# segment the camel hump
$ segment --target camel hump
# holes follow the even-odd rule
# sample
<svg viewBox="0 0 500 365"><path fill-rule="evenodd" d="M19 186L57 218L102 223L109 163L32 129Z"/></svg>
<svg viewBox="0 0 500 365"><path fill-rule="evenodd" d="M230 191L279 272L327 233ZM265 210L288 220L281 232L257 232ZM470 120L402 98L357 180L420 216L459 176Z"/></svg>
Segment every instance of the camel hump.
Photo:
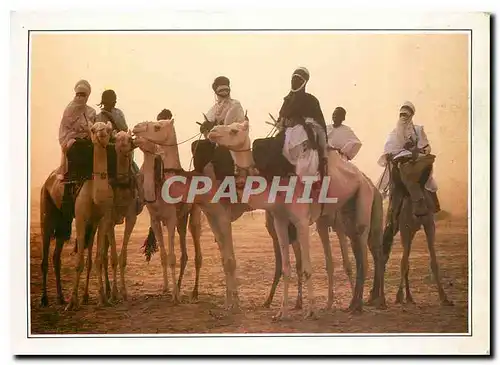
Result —
<svg viewBox="0 0 500 365"><path fill-rule="evenodd" d="M45 182L43 188L45 188L49 194L55 206L59 209L61 209L62 199L64 191L64 185L57 177L57 173L58 173L57 169L51 172Z"/></svg>

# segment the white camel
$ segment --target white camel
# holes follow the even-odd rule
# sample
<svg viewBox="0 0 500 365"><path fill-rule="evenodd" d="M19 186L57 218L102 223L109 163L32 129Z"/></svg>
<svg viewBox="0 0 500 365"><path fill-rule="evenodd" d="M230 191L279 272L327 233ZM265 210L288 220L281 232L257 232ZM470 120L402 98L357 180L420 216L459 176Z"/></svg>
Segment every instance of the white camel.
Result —
<svg viewBox="0 0 500 365"><path fill-rule="evenodd" d="M296 201L302 194L304 186L297 182L292 203L269 203L270 190L268 186L262 193L251 196L248 202L252 207L271 211L274 218L274 224L280 243L283 263L284 289L282 304L276 318L287 318L288 296L288 287L290 275L289 247L287 227L290 221L295 225L301 252L302 271L308 292L308 306L305 317L314 316L314 295L311 278L312 272L309 249L309 225L323 216L333 217L341 209L347 235L351 238L357 266L357 277L353 298L349 307L353 311L361 310L365 272L363 251L369 245L375 262L375 276L370 301L376 301L378 305L385 306L385 298L383 294L383 286L384 266L381 241L382 235L382 198L371 182L352 164L346 163L336 151L330 151L329 158L328 175L331 179L328 188L328 195L337 197L339 204L327 204L322 208L319 203L301 204ZM243 186L247 177L258 174L252 156L248 121L227 126L215 126L207 136L210 140L230 149L237 171L237 185ZM325 247L325 256L331 255L330 247ZM334 286L329 281L329 298ZM329 271L329 278L332 277L332 270L326 266ZM242 189L238 191L241 199Z"/></svg>

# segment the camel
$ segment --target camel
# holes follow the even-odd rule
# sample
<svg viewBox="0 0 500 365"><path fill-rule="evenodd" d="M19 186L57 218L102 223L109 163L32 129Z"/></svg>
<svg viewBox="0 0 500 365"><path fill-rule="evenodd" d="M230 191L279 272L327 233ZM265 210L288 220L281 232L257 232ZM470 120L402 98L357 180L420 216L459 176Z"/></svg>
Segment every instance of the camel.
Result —
<svg viewBox="0 0 500 365"><path fill-rule="evenodd" d="M61 305L66 304L63 293L60 276L61 270L61 256L64 243L69 240L71 236L73 217L64 215L61 209L64 190L64 183L57 178L58 169L54 169L49 175L41 188L40 197L40 217L42 241L42 287L41 306L48 306L47 284L48 260L51 239L55 238L56 242L56 246L53 253L53 262L56 279L57 297L57 303ZM94 148L94 172L102 169L107 168L107 156L102 152L109 140L109 125L99 121L94 128L89 122L89 127L94 145L98 143L98 148ZM88 301L88 284L92 263L92 245L96 231L94 226L81 227L83 222L79 222L81 228L86 228L80 240L83 244L83 247L88 249L87 268L87 279L85 287L84 301ZM83 260L83 248L81 253L78 257L77 268L77 272L83 270L83 261L81 264L79 259ZM100 184L94 184L96 198L100 198L102 194L102 189L100 189ZM75 188L76 194L81 195L83 186L87 182L80 182ZM89 195L94 192L87 186L85 190L85 194Z"/></svg>
<svg viewBox="0 0 500 365"><path fill-rule="evenodd" d="M153 161L147 165L146 161L152 161L156 152L154 145L160 150L164 161L164 169L167 173L186 174L179 169L178 154L178 145L175 132L173 120L171 121L143 122L135 128L133 133L137 135L136 142L141 150L145 153L145 164L142 169L153 169ZM224 215L224 224L228 221L233 222L241 216L245 211L254 210L246 204L232 204L220 203L216 204L210 203L208 198L203 201L199 201L204 210L214 209L215 205L220 212L216 217L220 219ZM275 251L275 255L280 258L278 243L274 229L268 230L273 238ZM205 167L204 172L204 176L210 176L213 182L215 182L215 176L209 165ZM301 307L302 303L301 292L297 297L297 308ZM228 250L230 257L235 257L231 245ZM297 248L298 242L293 243L295 252L300 252ZM221 250L228 246L220 245L216 235L216 240ZM298 277L299 288L301 288L301 279ZM270 301L266 301L265 306L270 305ZM146 143L146 139L149 144ZM234 269L234 267L228 266Z"/></svg>
<svg viewBox="0 0 500 365"><path fill-rule="evenodd" d="M401 178L395 169L392 162L389 162L388 168L391 178L390 189L391 191L389 205L388 217L384 231L383 240L384 262L387 263L392 247L394 237L399 231L401 240L403 247L403 252L400 266L401 274L399 287L396 297L395 303L403 303L404 299L403 288L405 288L406 300L409 303L415 303L410 291L409 280L409 259L412 242L417 232L423 227L425 233L429 251L430 259L430 265L441 303L444 306L452 306L453 302L448 299L442 285L435 249L435 236L436 230L434 216L434 202L430 194L425 188L425 184L427 180L428 174L423 174L420 183L420 187L427 209L427 214L418 216L414 214L413 210L411 197L401 180ZM418 162L412 164L407 162L404 168L415 170L418 169ZM435 155L427 155L419 158L422 160L427 159L434 161Z"/></svg>
<svg viewBox="0 0 500 365"><path fill-rule="evenodd" d="M144 204L139 201L135 177L131 172L131 168L133 160L133 151L135 146L130 132L120 131L115 134L115 148L117 156L117 168L116 181L112 182L114 201L114 206L112 216L112 223L110 233L111 238L107 236L104 242L103 255L103 260L104 278L107 297L111 296L111 300L118 299L112 293L108 271L108 253L110 242L115 241L114 232L115 226L121 224L125 221L125 227L123 237L122 247L118 258L120 270L120 291L124 301L128 298L125 282L125 271L127 263L127 250L130 237L137 220L137 217L142 211Z"/></svg>
<svg viewBox="0 0 500 365"><path fill-rule="evenodd" d="M83 271L84 251L88 243L87 274L83 300L83 304L88 302L88 287L92 262L93 239L97 230L97 242L96 265L99 287L99 305L105 305L109 303L103 287L102 272L102 263L105 237L110 232L112 224L113 200L113 191L108 180L107 148L112 130L112 124L98 121L90 126L90 134L93 145L93 168L92 179L85 181L76 198L75 205L75 223L77 235L78 252L76 258L76 272L70 301L65 310L77 309L79 305L78 296L78 291L81 272ZM115 241L110 239L113 278L112 296L117 297L117 258ZM91 236L89 242L85 239L87 235Z"/></svg>
<svg viewBox="0 0 500 365"><path fill-rule="evenodd" d="M297 181L292 203L285 203L278 198L276 203L269 203L270 188L250 197L247 203L253 207L271 211L274 218L274 226L279 239L283 264L284 290L281 308L275 318L282 319L287 318L288 306L288 290L290 270L288 236L287 228L290 221L295 225L301 252L302 275L304 276L308 293L308 307L304 317L315 317L314 296L311 278L312 272L309 250L309 225L325 216L335 217L336 212L341 209L347 235L351 238L352 246L356 259L357 273L354 294L348 310L361 311L365 273L363 250L369 246L375 261L375 276L370 301L376 302L377 306L385 307L383 288L384 267L382 257L381 233L382 223L382 197L371 182L351 164L342 159L337 151L330 151L329 158L328 176L332 179L327 187L330 194L338 198L338 204L326 204L323 210L319 203L302 204L297 201L306 187ZM247 177L258 175L252 156L250 140L248 134L248 120L244 122L215 126L207 136L210 140L226 147L230 150L236 166L237 176L237 185L244 184ZM321 224L317 227L326 227L326 238L323 230L319 231L324 248L329 281L328 306L333 302L333 272L331 262L331 250L328 240L328 224ZM237 192L241 197L242 189ZM282 177L281 181L288 179Z"/></svg>
<svg viewBox="0 0 500 365"><path fill-rule="evenodd" d="M133 132L136 137L136 143L144 154L144 162L141 169L144 178L143 185L147 208L151 217L151 227L155 237L149 236L148 241L154 239L160 247L160 256L163 268L164 292L168 292L168 278L167 263L169 268L173 286L172 301L176 304L180 302L180 288L185 267L188 260L185 239L185 220L190 216L190 229L195 248L195 265L196 273L195 286L191 296L194 301L198 298L199 277L202 263L202 258L200 242L201 230L201 209L191 204L185 204L181 202L177 204L170 204L160 198L162 185L155 183L154 171L155 158L159 149L162 160L162 174L171 172L178 173L182 172L177 145L177 139L175 134L169 134L169 139L163 134L158 142L157 131L161 134L162 128L149 128L152 124L144 122L135 126ZM232 242L229 219L221 222L221 217L227 217L222 206L206 206L203 210L211 226L216 225L214 229L221 253L228 286L226 305L230 307L237 302L236 282L234 276L234 252L232 252ZM181 272L176 286L175 282L175 270L176 260L174 248L175 228L177 227L181 240ZM168 256L164 246L161 222L167 227L168 235ZM160 126L162 121L154 122L154 126ZM227 251L226 248L228 244L231 246Z"/></svg>

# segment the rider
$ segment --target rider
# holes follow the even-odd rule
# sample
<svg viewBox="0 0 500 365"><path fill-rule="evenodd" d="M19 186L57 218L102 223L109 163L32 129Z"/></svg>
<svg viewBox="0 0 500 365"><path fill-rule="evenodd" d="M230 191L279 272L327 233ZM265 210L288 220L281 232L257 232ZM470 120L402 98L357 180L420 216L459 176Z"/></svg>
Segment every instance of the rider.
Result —
<svg viewBox="0 0 500 365"><path fill-rule="evenodd" d="M233 162L231 154L227 148L220 146L215 146L206 137L209 131L216 125L228 125L237 122L243 122L247 119L240 102L238 100L231 98L230 91L230 80L224 76L219 76L212 82L212 89L215 94L216 99L215 103L206 114L206 119L200 127L200 132L205 136L205 140L196 141L192 144L192 148L195 158L194 160L195 170L199 170L203 169L212 176L218 171L218 177L229 175L235 170L232 167ZM200 154L195 153L198 148L207 149L206 153ZM213 156L210 164L207 160L208 155Z"/></svg>
<svg viewBox="0 0 500 365"><path fill-rule="evenodd" d="M435 156L430 154L431 148L423 126L417 125L413 123L413 117L415 113L415 107L411 102L407 101L401 107L398 121L396 127L389 135L384 147L384 152L378 161L379 165L386 166L390 163L391 168L388 173L384 172L379 180L378 186L381 191L387 191L390 179L398 178L403 183L411 197L414 214L418 216L427 214L430 211L425 202L420 185L421 178L426 178L425 189L430 192L435 208L434 212L437 213L440 209L440 205L436 194L437 186L432 176L432 168ZM394 189L390 189L391 193L390 200L389 214L397 214L398 207L401 202L402 196L395 196L393 190ZM388 225L393 218L398 218L395 216L388 220Z"/></svg>
<svg viewBox="0 0 500 365"><path fill-rule="evenodd" d="M107 116L112 124L114 130L119 131L128 131L128 127L125 118L124 113L120 109L116 108L117 97L114 90L109 89L103 92L101 98L101 103L98 105L101 109L101 113Z"/></svg>
<svg viewBox="0 0 500 365"><path fill-rule="evenodd" d="M293 72L291 80L291 89L288 95L284 97L284 101L280 110L278 122L281 128L293 127L298 124L302 125L307 134L312 148L318 150L319 158L319 171L322 176L327 175L327 130L324 118L318 99L311 94L305 92L305 88L310 76L309 71L304 67L299 67ZM311 123L306 123L306 118L310 118L314 121ZM312 131L316 132L317 138L314 138Z"/></svg>
<svg viewBox="0 0 500 365"><path fill-rule="evenodd" d="M209 110L206 115L208 122L214 125L222 125L220 124L228 125L234 122L243 122L245 119L245 114L239 101L230 97L230 80L224 76L219 76L213 81L212 88L216 97L216 102ZM205 132L207 128L201 128L200 131Z"/></svg>
<svg viewBox="0 0 500 365"><path fill-rule="evenodd" d="M358 153L362 145L361 141L359 139L355 134L352 129L343 123L346 115L346 111L343 107L337 106L332 115L333 124L327 126L328 143L330 147L336 150L344 157L348 160L352 160Z"/></svg>
<svg viewBox="0 0 500 365"><path fill-rule="evenodd" d="M61 209L63 215L68 219L72 217L73 202L71 195L71 188L76 181L84 177L88 171L88 161L92 161L90 134L90 126L95 122L96 112L93 108L87 105L88 99L91 92L91 87L88 81L84 80L79 80L74 87L75 94L74 98L68 105L64 111L61 121L59 131L59 142L62 150L61 163L57 176L64 184L64 190Z"/></svg>
<svg viewBox="0 0 500 365"><path fill-rule="evenodd" d="M66 154L77 140L83 139L90 140L89 125L94 123L96 115L96 111L91 107L87 105L88 99L91 92L91 87L87 80L79 80L74 87L75 95L73 99L65 109L60 123L59 134L59 142L62 150L61 157L61 161L57 176L59 180L70 180L67 169Z"/></svg>

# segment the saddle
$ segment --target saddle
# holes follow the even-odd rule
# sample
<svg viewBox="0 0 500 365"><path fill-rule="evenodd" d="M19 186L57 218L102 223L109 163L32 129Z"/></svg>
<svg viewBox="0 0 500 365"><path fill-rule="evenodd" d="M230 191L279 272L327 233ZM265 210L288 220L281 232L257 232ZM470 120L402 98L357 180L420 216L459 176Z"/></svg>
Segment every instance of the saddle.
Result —
<svg viewBox="0 0 500 365"><path fill-rule="evenodd" d="M283 131L278 133L275 137L269 137L254 140L252 146L252 154L255 166L259 171L261 175L270 180L274 176L279 176L283 177L295 174L295 166L290 163L283 155L282 151L285 140L285 133Z"/></svg>
<svg viewBox="0 0 500 365"><path fill-rule="evenodd" d="M94 145L89 139L77 139L67 152L66 155L68 161L67 170L64 181L64 190L61 209L64 216L68 219L74 219L74 204L79 193L85 182L93 179L93 151ZM135 180L131 170L128 177L117 177L117 156L114 143L107 144L107 174L110 184L113 189L120 187L135 187Z"/></svg>
<svg viewBox="0 0 500 365"><path fill-rule="evenodd" d="M234 170L235 166L229 149L223 146L217 145L209 140L205 139L193 142L191 146L195 171L199 173L202 173L205 166L209 163L213 164L214 169L217 180L222 180L227 176L234 176Z"/></svg>

